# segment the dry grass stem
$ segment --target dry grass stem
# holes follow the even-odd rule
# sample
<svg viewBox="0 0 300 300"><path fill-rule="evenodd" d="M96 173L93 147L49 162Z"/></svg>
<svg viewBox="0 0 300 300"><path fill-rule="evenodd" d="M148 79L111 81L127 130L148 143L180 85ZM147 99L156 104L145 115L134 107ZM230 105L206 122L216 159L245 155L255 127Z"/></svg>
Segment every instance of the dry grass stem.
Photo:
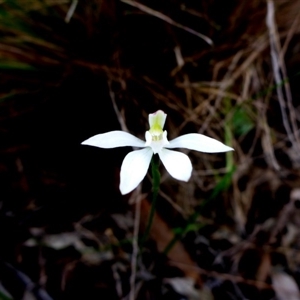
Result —
<svg viewBox="0 0 300 300"><path fill-rule="evenodd" d="M276 24L275 21L275 13L274 2L271 0L267 0L267 8L266 23L269 30L269 34L271 54L274 75L275 79L278 98L280 105L282 116L284 126L290 141L294 147L294 148L299 150L300 145L298 142L298 138L296 133L296 129L294 109L291 102L292 101L288 86L287 85L288 90L286 91L287 99L287 104L284 98L284 92L282 86L282 83L287 80L281 76L280 72L284 72L284 64L281 56L280 55L281 50L280 47L280 42ZM292 118L289 123L287 108L289 109L289 113L293 113L289 116ZM291 121L292 127L291 127L290 123Z"/></svg>
<svg viewBox="0 0 300 300"><path fill-rule="evenodd" d="M138 2L130 0L120 0L123 2L130 5L135 7L148 14L156 17L174 26L184 30L203 39L204 41L210 45L213 45L213 41L208 37L198 32L173 20L169 17L163 14L144 5Z"/></svg>

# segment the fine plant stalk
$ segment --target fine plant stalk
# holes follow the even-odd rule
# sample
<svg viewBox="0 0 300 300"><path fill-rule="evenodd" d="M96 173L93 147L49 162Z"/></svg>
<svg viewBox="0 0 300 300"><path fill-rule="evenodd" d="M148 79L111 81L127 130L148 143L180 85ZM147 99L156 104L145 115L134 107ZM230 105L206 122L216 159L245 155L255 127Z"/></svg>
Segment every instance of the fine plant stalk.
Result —
<svg viewBox="0 0 300 300"><path fill-rule="evenodd" d="M147 239L149 235L152 225L155 213L156 206L158 193L159 192L160 180L161 176L159 170L159 158L157 154L154 154L151 161L152 182L152 202L149 216L144 235L142 239L141 244L143 244Z"/></svg>

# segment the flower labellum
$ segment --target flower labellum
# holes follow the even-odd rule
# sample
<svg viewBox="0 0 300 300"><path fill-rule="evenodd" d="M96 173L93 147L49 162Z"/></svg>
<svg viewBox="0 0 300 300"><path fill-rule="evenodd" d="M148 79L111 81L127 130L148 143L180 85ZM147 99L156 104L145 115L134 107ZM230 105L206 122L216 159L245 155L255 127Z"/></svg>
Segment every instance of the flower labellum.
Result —
<svg viewBox="0 0 300 300"><path fill-rule="evenodd" d="M146 142L124 131L113 131L96 135L82 142L83 145L88 145L103 148L111 148L128 146L137 147L142 149L133 151L126 155L121 166L120 181L120 190L123 195L128 193L135 189L145 176L148 170L153 154L158 154L161 161L171 176L178 180L187 181L190 179L192 171L192 165L190 160L186 154L168 149L177 148L185 148L202 152L210 153L214 153L232 151L233 149L216 140L201 134L192 133L183 135L176 138L168 142L167 135L167 131L163 131L163 129L167 115L163 111L159 110L149 116L149 121L150 129L145 134Z"/></svg>

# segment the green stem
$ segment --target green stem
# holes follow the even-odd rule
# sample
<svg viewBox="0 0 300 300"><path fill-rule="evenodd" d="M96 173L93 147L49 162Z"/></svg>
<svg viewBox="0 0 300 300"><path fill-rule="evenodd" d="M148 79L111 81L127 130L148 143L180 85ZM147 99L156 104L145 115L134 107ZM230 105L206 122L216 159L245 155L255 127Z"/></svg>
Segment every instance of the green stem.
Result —
<svg viewBox="0 0 300 300"><path fill-rule="evenodd" d="M160 178L161 178L159 170L159 158L157 154L154 154L151 161L152 181L152 193L153 191L152 199L152 203L150 212L145 232L141 241L141 245L146 241L149 235L152 225L154 217L159 189L160 183Z"/></svg>

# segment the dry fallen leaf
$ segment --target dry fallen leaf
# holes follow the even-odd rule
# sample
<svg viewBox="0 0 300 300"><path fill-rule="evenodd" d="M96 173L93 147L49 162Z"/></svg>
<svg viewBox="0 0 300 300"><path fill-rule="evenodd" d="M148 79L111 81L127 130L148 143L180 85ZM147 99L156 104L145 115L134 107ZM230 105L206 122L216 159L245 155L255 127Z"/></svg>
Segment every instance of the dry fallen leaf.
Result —
<svg viewBox="0 0 300 300"><path fill-rule="evenodd" d="M272 284L278 300L300 300L300 295L298 286L293 277L283 272L278 271L274 271L271 276L272 280Z"/></svg>

